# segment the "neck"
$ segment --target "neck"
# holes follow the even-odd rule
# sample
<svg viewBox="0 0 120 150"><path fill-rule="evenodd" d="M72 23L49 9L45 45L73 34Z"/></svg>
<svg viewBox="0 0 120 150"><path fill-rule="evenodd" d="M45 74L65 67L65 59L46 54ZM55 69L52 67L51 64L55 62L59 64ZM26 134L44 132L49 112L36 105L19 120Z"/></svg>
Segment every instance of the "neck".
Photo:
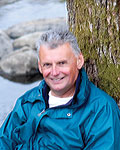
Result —
<svg viewBox="0 0 120 150"><path fill-rule="evenodd" d="M75 92L75 87L71 89L70 89L65 92L66 91L58 91L58 92L51 90L51 95L55 96L56 97L64 98L73 96Z"/></svg>

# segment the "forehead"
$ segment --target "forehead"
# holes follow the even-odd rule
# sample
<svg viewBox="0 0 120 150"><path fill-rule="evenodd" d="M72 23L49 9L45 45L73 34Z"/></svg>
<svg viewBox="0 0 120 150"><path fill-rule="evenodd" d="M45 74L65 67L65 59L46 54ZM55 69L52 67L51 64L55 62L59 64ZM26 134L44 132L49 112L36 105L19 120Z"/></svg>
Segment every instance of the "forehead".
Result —
<svg viewBox="0 0 120 150"><path fill-rule="evenodd" d="M49 47L45 45L41 45L40 48L39 55L40 59L44 59L43 58L45 59L48 58L52 59L50 58L54 59L57 58L55 59L62 58L67 58L75 56L72 50L72 48L70 44L68 43L64 43L66 44L60 45L57 47L52 49Z"/></svg>

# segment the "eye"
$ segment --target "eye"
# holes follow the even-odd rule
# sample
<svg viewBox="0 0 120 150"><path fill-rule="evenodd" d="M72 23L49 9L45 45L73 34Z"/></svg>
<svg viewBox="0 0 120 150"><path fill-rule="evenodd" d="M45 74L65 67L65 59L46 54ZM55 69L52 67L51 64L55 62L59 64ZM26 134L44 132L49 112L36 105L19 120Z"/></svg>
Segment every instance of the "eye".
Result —
<svg viewBox="0 0 120 150"><path fill-rule="evenodd" d="M60 65L62 66L66 64L68 62L64 61L60 61L59 64Z"/></svg>
<svg viewBox="0 0 120 150"><path fill-rule="evenodd" d="M44 63L43 66L43 68L48 68L52 65L49 63Z"/></svg>

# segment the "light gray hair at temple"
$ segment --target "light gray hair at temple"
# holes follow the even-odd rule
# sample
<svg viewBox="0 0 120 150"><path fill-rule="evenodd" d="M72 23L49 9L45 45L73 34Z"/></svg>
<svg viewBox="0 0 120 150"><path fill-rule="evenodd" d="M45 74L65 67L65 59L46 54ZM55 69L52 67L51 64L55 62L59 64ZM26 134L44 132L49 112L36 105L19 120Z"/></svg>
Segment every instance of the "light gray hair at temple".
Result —
<svg viewBox="0 0 120 150"><path fill-rule="evenodd" d="M42 34L40 38L36 44L37 50L39 55L39 50L41 45L45 45L49 47L51 49L57 48L57 47L66 43L70 43L70 44L72 48L74 55L75 53L76 58L80 53L81 52L79 47L75 36L70 32L68 28L64 27L64 28L62 27L58 27L60 28L55 28L50 30L43 34Z"/></svg>

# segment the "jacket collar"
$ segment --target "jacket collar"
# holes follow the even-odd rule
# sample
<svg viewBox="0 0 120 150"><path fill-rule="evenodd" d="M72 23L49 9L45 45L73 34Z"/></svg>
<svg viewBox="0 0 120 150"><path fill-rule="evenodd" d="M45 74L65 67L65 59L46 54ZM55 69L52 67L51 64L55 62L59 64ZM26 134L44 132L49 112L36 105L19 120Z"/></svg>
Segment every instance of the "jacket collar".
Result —
<svg viewBox="0 0 120 150"><path fill-rule="evenodd" d="M88 85L90 84L88 84L89 82L88 77L84 69L85 68L82 68L79 73L78 77L76 81L76 86L75 93L73 97L68 103L67 105L71 108L75 108L84 104L87 100L87 98L89 94ZM50 89L46 83L45 80L42 80L39 86L39 89L41 94L40 94L41 96L41 98L42 96L45 101L47 109L49 107L48 102L49 96L48 94Z"/></svg>
<svg viewBox="0 0 120 150"><path fill-rule="evenodd" d="M85 68L82 68L79 74L76 84L76 90L75 94L73 98L72 105L73 103L72 108L73 108L81 106L85 103L87 102L90 90L89 89L89 84L90 80L89 82L88 77L84 69Z"/></svg>

